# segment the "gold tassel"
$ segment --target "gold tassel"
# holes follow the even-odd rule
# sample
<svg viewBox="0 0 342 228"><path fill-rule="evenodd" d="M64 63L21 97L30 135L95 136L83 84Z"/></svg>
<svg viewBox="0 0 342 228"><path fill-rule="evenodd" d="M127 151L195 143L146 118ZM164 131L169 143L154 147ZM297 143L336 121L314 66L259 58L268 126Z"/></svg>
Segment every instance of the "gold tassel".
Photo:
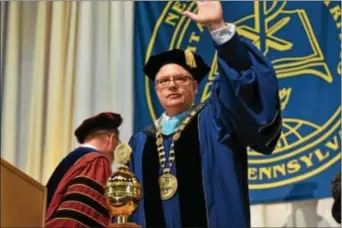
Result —
<svg viewBox="0 0 342 228"><path fill-rule="evenodd" d="M185 53L186 64L191 68L196 68L197 66L194 55L188 48L184 53Z"/></svg>

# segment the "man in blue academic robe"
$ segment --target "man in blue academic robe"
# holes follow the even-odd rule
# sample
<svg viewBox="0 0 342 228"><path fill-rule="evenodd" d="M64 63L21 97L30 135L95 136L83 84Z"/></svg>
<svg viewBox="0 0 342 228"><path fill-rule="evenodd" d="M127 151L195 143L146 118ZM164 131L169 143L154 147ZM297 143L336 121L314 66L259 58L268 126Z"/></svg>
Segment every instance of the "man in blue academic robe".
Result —
<svg viewBox="0 0 342 228"><path fill-rule="evenodd" d="M145 74L154 82L157 95L165 111L155 123L132 136L129 143L134 150L130 166L143 186L143 197L131 218L134 222L145 227L184 227L241 228L250 226L250 219L247 172L248 168L246 147L250 147L263 154L271 154L279 138L281 130L281 116L278 95L278 86L275 72L271 64L255 46L238 35L234 25L224 22L222 8L220 2L208 1L210 2L195 2L198 6L198 13L184 12L184 14L196 22L205 25L209 30L218 53L219 76L214 80L211 97L204 104L194 105L198 83L209 73L209 68L200 56L186 50L170 50L151 57L144 67Z"/></svg>

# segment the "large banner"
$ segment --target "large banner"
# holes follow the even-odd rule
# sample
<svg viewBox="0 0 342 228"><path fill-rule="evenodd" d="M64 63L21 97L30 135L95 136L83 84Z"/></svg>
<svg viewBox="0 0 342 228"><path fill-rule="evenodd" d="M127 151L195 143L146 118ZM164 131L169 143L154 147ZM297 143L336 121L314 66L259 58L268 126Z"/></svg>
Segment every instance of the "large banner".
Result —
<svg viewBox="0 0 342 228"><path fill-rule="evenodd" d="M235 2L223 2L225 21L236 24L238 33L253 42L273 63L279 82L283 125L282 134L273 155L264 156L249 150L249 183L251 202L258 203L327 197L331 196L330 189L330 181L340 168L341 151L341 64L340 51L341 7L340 2L328 1L313 2L275 1ZM196 4L192 2L136 2L135 9L134 54L135 62L135 132L150 124L163 112L154 90L154 85L144 75L142 71L143 65L152 54L175 48L189 48L202 56L212 68L206 79L200 85L200 91L195 102L205 101L210 95L212 81L218 75L213 42L208 31L199 24L194 23L180 13L185 10L197 11Z"/></svg>

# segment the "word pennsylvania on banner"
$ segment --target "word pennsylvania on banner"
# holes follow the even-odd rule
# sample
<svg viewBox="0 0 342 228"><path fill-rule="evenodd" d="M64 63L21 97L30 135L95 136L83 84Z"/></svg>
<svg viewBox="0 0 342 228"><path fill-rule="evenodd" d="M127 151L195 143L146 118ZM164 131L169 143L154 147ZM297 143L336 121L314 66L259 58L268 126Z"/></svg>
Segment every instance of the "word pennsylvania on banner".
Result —
<svg viewBox="0 0 342 228"><path fill-rule="evenodd" d="M340 51L341 7L340 2L326 1L309 2L277 1L256 1L254 2L223 2L225 21L236 24L238 33L254 43L273 63L279 82L283 125L282 134L275 150L271 156L264 156L249 150L249 169L248 174L251 202L256 203L330 197L330 181L340 168L341 122L341 66ZM189 48L202 56L212 69L205 80L201 83L196 102L204 102L210 95L213 78L218 77L216 55L210 35L206 29L190 20L181 14L184 10L197 11L196 4L192 2L168 2L136 2L135 13L135 111L135 131L139 130L150 124L163 112L154 91L154 86L144 75L142 71L143 65L151 55L173 48Z"/></svg>

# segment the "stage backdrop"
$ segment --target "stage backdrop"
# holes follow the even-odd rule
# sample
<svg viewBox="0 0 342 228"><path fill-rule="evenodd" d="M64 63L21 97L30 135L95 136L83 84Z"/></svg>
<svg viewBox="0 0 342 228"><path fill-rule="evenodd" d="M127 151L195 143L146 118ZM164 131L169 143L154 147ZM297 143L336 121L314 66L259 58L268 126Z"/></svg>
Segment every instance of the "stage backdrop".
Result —
<svg viewBox="0 0 342 228"><path fill-rule="evenodd" d="M223 2L225 21L236 24L238 32L256 45L272 62L277 73L280 89L281 108L283 115L283 130L278 144L272 155L266 157L249 150L249 179L250 195L252 203L274 202L326 197L330 196L330 181L340 168L341 120L341 67L340 50L341 6L339 2L321 1L317 2L258 1L254 2ZM150 124L163 112L154 91L154 85L144 75L142 71L143 65L151 55L173 48L189 48L202 56L212 68L206 80L201 83L196 102L203 102L210 96L212 80L218 76L216 58L210 35L206 29L181 15L182 10L197 11L195 2L135 2L135 13L134 44L135 101L134 130L137 131Z"/></svg>

